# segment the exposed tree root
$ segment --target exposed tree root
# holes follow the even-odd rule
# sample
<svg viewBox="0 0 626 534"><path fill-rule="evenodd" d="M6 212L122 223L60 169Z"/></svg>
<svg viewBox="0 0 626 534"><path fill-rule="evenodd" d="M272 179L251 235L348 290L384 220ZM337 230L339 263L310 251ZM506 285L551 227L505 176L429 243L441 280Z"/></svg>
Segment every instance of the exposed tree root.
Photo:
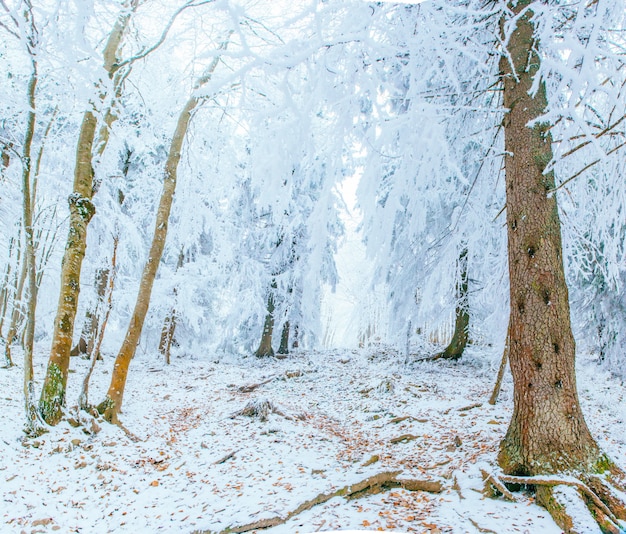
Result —
<svg viewBox="0 0 626 534"><path fill-rule="evenodd" d="M241 533L269 528L283 524L292 518L318 505L323 504L335 497L342 497L346 499L352 499L381 492L390 489L400 487L409 491L424 491L432 493L440 493L443 489L443 485L440 481L432 480L421 480L397 478L402 471L392 471L378 474L367 478L360 482L345 486L333 492L319 495L303 503L294 510L283 516L268 518L244 525L231 527L224 530L219 534ZM210 531L196 531L196 534L211 534Z"/></svg>
<svg viewBox="0 0 626 534"><path fill-rule="evenodd" d="M618 480L614 480L612 476L591 475L584 477L584 481L574 477L564 476L513 476L501 474L497 476L484 472L485 483L491 485L508 498L514 500L513 496L504 485L509 484L536 487L536 501L547 509L557 524L567 533L578 532L574 516L567 509L573 505L571 500L562 498L556 490L563 486L575 488L600 529L603 533L618 534L626 534L626 505L622 499L615 491L624 489L619 476L619 470L615 475Z"/></svg>

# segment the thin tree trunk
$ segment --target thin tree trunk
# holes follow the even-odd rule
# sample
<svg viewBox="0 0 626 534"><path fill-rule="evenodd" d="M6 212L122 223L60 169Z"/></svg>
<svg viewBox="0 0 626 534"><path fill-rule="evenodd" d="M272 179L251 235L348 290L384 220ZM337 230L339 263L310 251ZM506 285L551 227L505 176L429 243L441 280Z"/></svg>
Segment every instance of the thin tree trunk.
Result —
<svg viewBox="0 0 626 534"><path fill-rule="evenodd" d="M467 258L468 250L464 247L461 252L458 259L459 279L457 286L457 302L455 314L455 327L453 336L450 342L444 351L436 355L433 359L439 359L439 358L455 360L460 359L467 345L468 341L469 314L468 307L468 287L467 264Z"/></svg>
<svg viewBox="0 0 626 534"><path fill-rule="evenodd" d="M488 402L492 405L496 404L498 399L504 374L508 363L510 347L510 330L511 329L507 328L507 332L506 343L503 352L495 384L490 398Z"/></svg>
<svg viewBox="0 0 626 534"><path fill-rule="evenodd" d="M175 331L177 323L176 309L174 305L167 316L165 317L161 333L159 345L159 351L163 356L166 364L170 365L171 347L174 342ZM184 253L181 249L178 260L176 270L180 269L184 262ZM174 287L173 294L174 301L176 300L177 292L177 287Z"/></svg>
<svg viewBox="0 0 626 534"><path fill-rule="evenodd" d="M129 367L139 341L147 312L154 282L166 241L170 212L177 180L177 169L180 159L184 140L194 111L201 101L197 96L191 96L179 116L166 161L163 188L157 213L153 238L147 261L143 271L136 303L126 335L115 361L111 382L105 399L97 408L107 421L117 423L122 404ZM213 60L206 73L196 84L196 89L206 84L210 79L220 60L219 56ZM219 48L226 49L227 42Z"/></svg>
<svg viewBox="0 0 626 534"><path fill-rule="evenodd" d="M12 237L9 242L9 260L7 263L4 279L0 294L1 309L0 314L0 340L4 337L2 333L4 326L4 321L6 316L9 298L9 291L8 286L12 269L11 260L15 239ZM10 367L13 362L8 362Z"/></svg>
<svg viewBox="0 0 626 534"><path fill-rule="evenodd" d="M36 314L37 294L36 271L36 260L33 236L33 219L32 212L34 198L31 194L31 156L32 144L36 122L36 89L38 78L36 55L36 30L30 1L27 0L24 17L30 24L28 41L27 45L31 58L31 73L28 88L28 98L29 108L23 154L22 192L23 200L23 224L25 236L25 262L27 273L29 293L26 308L26 327L24 345L24 376L23 385L26 420L26 430L28 434L39 433L41 429L35 398L33 359L34 338Z"/></svg>
<svg viewBox="0 0 626 534"><path fill-rule="evenodd" d="M561 234L556 195L547 193L554 188L554 174L544 170L552 158L551 139L548 123L536 121L546 112L547 104L545 84L541 82L533 93L531 88L540 63L532 11L522 12L531 4L530 0L509 1L508 7L518 18L507 44L508 57L503 54L500 64L504 85L504 106L509 110L504 119L507 221L510 286L510 363L514 384L514 410L508 431L500 446L499 462L505 473L516 475L552 474L569 470L595 472L604 458L586 425L578 399L574 364L575 346L571 328L568 294L563 265Z"/></svg>
<svg viewBox="0 0 626 534"><path fill-rule="evenodd" d="M95 285L97 289L97 302L94 308L87 310L83 326L79 340L75 346L70 352L70 356L88 355L92 354L93 349L99 329L100 317L105 299L110 273L109 269L98 269L95 278Z"/></svg>
<svg viewBox="0 0 626 534"><path fill-rule="evenodd" d="M80 277L82 262L85 254L88 225L96 210L91 200L94 192L94 143L97 126L97 121L93 111L85 111L78 141L73 191L69 198L70 210L70 227L62 265L60 295L54 326L53 341L46 374L39 405L41 415L46 422L55 425L61 418L65 398L71 348L80 287ZM131 12L127 7L117 20L109 36L103 55L105 68L112 79L117 70L116 62L122 41L130 20ZM100 140L97 144L97 155L102 154L107 140ZM107 98L103 93L101 100Z"/></svg>
<svg viewBox="0 0 626 534"><path fill-rule="evenodd" d="M106 289L106 308L103 319L95 335L95 342L90 353L90 365L87 373L84 378L80 395L78 400L78 404L81 409L90 412L92 407L89 404L89 383L97 361L100 357L100 350L108 321L112 307L112 299L116 270L116 257L118 242L117 235L114 239L110 270L110 274L107 278L108 286Z"/></svg>
<svg viewBox="0 0 626 534"><path fill-rule="evenodd" d="M5 347L5 358L7 362L12 361L11 348L17 337L18 332L24 317L24 313L23 292L28 273L27 245L25 245L25 251L23 255L18 278L14 297L10 323L7 333ZM25 166L30 163L24 163ZM27 241L27 236L24 241Z"/></svg>

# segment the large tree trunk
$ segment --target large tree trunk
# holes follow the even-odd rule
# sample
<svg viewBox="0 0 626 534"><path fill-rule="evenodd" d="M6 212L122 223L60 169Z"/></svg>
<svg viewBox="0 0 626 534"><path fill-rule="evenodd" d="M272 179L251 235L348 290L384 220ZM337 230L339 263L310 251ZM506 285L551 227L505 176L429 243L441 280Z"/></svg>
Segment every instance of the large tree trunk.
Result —
<svg viewBox="0 0 626 534"><path fill-rule="evenodd" d="M80 287L81 268L86 249L87 227L95 212L92 198L94 191L94 171L93 167L94 143L98 120L92 111L85 111L78 142L74 178L73 193L69 196L70 212L69 232L63 259L62 266L59 302L55 319L52 346L39 406L42 417L49 424L56 424L61 418L65 397L72 341ZM109 36L103 55L105 68L112 79L117 70L116 61L123 37L130 19L130 12L127 7L117 20ZM101 155L106 144L107 137L98 141L96 154ZM107 110L104 122L109 122L111 113ZM106 94L102 94L100 98L104 101Z"/></svg>
<svg viewBox="0 0 626 534"><path fill-rule="evenodd" d="M554 186L554 175L543 171L552 158L551 137L548 124L539 122L530 127L528 123L543 115L547 106L545 85L541 82L535 95L529 94L540 60L535 51L534 26L531 21L532 11L521 16L506 48L511 58L503 56L500 65L504 83L504 105L509 111L504 119L507 216L510 287L510 363L514 381L514 411L511 423L501 447L499 461L507 473L525 475L553 473L569 469L592 468L599 458L599 450L585 423L578 400L574 367L575 345L570 323L568 294L563 265L560 224L556 196L548 193ZM516 14L528 6L529 0L510 3L510 8ZM516 69L512 73L510 61Z"/></svg>
<svg viewBox="0 0 626 534"><path fill-rule="evenodd" d="M546 89L543 81L532 94L531 87L540 62L531 9L527 10L530 0L509 1L508 7L518 18L507 44L508 57L503 54L500 65L504 86L504 106L509 110L504 119L507 219L510 286L510 365L514 383L514 409L509 428L500 446L498 461L505 473L524 476L576 473L591 485L589 474L611 472L623 492L623 473L602 453L589 431L582 413L577 393L575 370L575 344L571 329L568 294L563 265L560 223L555 195L549 193L554 187L554 175L544 170L553 157L548 123L537 121L547 109ZM599 479L594 479L594 491L615 515L611 516L588 501L589 506L604 532L618 532L617 519L626 519L626 510L621 503L607 497L608 492ZM550 486L537 485L537 501L545 506L563 529L570 533L573 523L566 510L567 505Z"/></svg>
<svg viewBox="0 0 626 534"><path fill-rule="evenodd" d="M84 113L78 144L73 192L69 199L70 215L69 232L62 265L60 296L55 320L52 346L45 379L40 400L40 409L43 419L49 424L56 424L62 416L62 407L64 403L71 347L80 286L80 273L86 247L86 236L87 226L96 211L91 201L93 180L92 155L92 148L97 122L95 115L90 110Z"/></svg>
<svg viewBox="0 0 626 534"><path fill-rule="evenodd" d="M180 159L184 140L194 111L201 101L199 97L191 96L179 116L166 161L163 188L157 213L153 238L147 261L144 267L135 306L126 335L115 361L111 382L105 399L97 408L109 422L117 423L122 404L129 367L139 341L149 306L151 294L158 267L161 260L166 240L170 213L177 180L177 169ZM220 60L219 56L213 60L206 73L197 83L195 89L198 89L209 81ZM219 49L226 49L227 41L221 45Z"/></svg>

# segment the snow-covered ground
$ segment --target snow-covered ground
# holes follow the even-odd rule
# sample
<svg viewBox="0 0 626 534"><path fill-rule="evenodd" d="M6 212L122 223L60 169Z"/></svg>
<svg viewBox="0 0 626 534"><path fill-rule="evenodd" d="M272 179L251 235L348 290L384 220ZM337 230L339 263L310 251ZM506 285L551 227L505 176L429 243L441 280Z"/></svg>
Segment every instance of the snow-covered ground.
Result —
<svg viewBox="0 0 626 534"><path fill-rule="evenodd" d="M510 416L512 385L507 377L498 406L487 404L496 373L479 348L472 348L460 363L436 362L405 363L404 357L380 347L354 351L300 352L282 360L229 357L204 354L175 360L167 367L154 355L138 354L131 367L122 419L127 430L71 412L82 424L74 427L65 421L39 438L23 439L22 368L1 369L2 433L0 440L0 532L215 532L290 513L305 501L383 472L401 470L403 478L442 481L442 493L411 492L398 488L350 500L337 497L292 517L287 523L267 530L272 534L355 529L458 533L561 532L544 510L533 503L531 497L519 494L517 503L483 497L480 469L495 470L495 457ZM626 465L626 387L590 362L579 364L579 387L588 423L603 448L621 465ZM100 402L107 388L112 361L98 362L91 389L91 401ZM74 405L88 362L73 357L68 399ZM255 400L257 407L267 400L281 413L271 413L266 420L237 414ZM37 376L42 377L45 354L39 354Z"/></svg>

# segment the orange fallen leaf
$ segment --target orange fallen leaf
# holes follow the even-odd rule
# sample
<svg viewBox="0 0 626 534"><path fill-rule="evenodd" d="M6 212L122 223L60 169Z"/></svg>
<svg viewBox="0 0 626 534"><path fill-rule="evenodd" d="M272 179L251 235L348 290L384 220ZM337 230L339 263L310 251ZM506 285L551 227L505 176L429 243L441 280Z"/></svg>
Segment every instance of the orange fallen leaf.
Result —
<svg viewBox="0 0 626 534"><path fill-rule="evenodd" d="M155 486L159 486L159 481L157 480L155 480L150 483L150 486L157 487Z"/></svg>

